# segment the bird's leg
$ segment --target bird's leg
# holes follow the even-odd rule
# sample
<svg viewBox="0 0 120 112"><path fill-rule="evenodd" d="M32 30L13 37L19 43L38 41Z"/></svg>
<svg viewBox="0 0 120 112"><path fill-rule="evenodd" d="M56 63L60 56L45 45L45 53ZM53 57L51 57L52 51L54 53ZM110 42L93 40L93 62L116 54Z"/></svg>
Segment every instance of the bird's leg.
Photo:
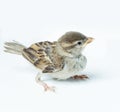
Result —
<svg viewBox="0 0 120 112"><path fill-rule="evenodd" d="M88 79L90 78L86 75L76 75L70 78L77 79Z"/></svg>
<svg viewBox="0 0 120 112"><path fill-rule="evenodd" d="M41 80L41 74L39 72L36 77L35 78L35 79L38 84L43 86L44 87L44 91L48 91L49 90L55 92L55 87L51 86L51 87L46 84L46 83Z"/></svg>

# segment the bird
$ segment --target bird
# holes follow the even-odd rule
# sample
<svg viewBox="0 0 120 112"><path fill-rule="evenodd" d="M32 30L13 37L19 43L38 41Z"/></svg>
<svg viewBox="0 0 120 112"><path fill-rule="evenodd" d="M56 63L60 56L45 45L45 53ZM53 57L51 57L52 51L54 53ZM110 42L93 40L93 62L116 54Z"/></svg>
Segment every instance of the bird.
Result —
<svg viewBox="0 0 120 112"><path fill-rule="evenodd" d="M59 40L51 42L49 41L44 41L35 43L27 47L16 41L9 42L5 42L4 46L5 50L4 51L9 53L21 55L37 68L39 69L39 72L35 78L36 82L41 85L42 85L45 91L52 90L50 91L55 91L55 87L54 86L50 86L43 81L41 79L42 76L46 74L50 76L51 78L61 80L66 80L70 78L77 79L83 79L90 78L86 75L79 74L85 69L87 63L87 59L82 53L82 52L85 48L87 44L91 43L94 39L94 38L86 36L83 34L79 32L73 31L68 31L59 38L57 39Z"/></svg>

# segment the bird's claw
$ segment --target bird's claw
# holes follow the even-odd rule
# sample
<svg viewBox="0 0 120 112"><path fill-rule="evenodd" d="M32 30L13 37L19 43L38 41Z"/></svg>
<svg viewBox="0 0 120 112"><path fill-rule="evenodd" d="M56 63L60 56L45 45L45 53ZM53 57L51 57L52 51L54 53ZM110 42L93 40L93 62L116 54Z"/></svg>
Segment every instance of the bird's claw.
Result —
<svg viewBox="0 0 120 112"><path fill-rule="evenodd" d="M88 79L90 78L86 75L76 75L71 78L76 79L80 79L85 80L83 79Z"/></svg>
<svg viewBox="0 0 120 112"><path fill-rule="evenodd" d="M50 91L55 92L55 88L56 87L52 86L45 85L44 87L44 91Z"/></svg>

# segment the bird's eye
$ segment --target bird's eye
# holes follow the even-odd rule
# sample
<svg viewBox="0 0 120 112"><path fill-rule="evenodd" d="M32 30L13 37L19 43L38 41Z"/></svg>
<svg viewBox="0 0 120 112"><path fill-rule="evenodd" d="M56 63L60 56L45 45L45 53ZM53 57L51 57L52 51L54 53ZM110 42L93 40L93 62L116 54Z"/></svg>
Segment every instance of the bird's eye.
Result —
<svg viewBox="0 0 120 112"><path fill-rule="evenodd" d="M81 42L76 43L79 45L80 45L83 43Z"/></svg>

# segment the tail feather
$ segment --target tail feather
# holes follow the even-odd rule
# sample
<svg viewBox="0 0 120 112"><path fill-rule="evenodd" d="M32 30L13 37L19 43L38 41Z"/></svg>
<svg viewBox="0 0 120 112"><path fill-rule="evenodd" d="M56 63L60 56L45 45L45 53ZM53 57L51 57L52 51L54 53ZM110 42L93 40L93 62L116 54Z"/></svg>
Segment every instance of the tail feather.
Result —
<svg viewBox="0 0 120 112"><path fill-rule="evenodd" d="M5 42L5 47L4 45L5 50L4 51L9 53L21 55L23 51L23 50L25 47L25 46L16 41L12 41L14 42Z"/></svg>

